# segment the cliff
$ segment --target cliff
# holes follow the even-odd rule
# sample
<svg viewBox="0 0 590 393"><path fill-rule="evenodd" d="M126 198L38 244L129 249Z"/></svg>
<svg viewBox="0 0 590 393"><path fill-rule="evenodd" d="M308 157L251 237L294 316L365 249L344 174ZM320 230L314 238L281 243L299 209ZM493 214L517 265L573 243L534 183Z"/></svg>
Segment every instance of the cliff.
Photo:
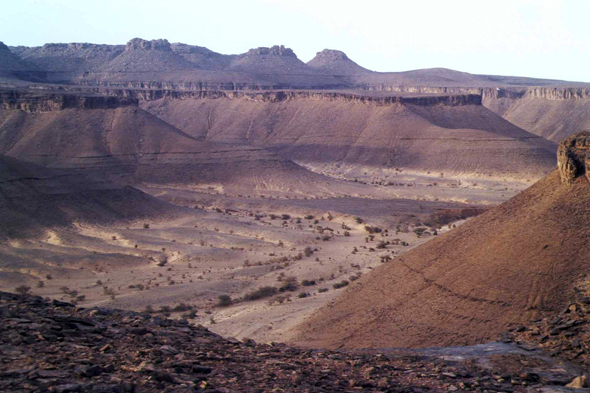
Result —
<svg viewBox="0 0 590 393"><path fill-rule="evenodd" d="M27 112L48 112L74 108L83 109L111 109L128 106L137 106L137 100L125 97L120 98L115 96L94 95L52 92L42 92L11 90L0 90L0 109L9 110L17 109Z"/></svg>

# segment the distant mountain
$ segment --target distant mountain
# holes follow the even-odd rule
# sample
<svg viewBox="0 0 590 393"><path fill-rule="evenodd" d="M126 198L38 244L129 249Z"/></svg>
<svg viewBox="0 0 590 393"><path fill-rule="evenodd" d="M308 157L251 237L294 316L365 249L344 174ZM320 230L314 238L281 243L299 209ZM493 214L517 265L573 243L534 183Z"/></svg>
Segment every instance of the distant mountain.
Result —
<svg viewBox="0 0 590 393"><path fill-rule="evenodd" d="M43 80L38 68L33 64L29 63L10 51L10 49L2 42L0 42L0 82L4 79L8 80L13 79L23 79L39 81Z"/></svg>
<svg viewBox="0 0 590 393"><path fill-rule="evenodd" d="M134 38L127 43L123 52L101 68L99 71L113 73L124 72L162 72L194 69L196 66L172 50L170 43L166 40L153 40L149 41L138 38Z"/></svg>
<svg viewBox="0 0 590 393"><path fill-rule="evenodd" d="M315 57L307 63L307 65L319 70L324 73L334 75L353 75L367 73L373 72L362 67L347 57L347 56L344 52L336 50L325 49L322 51L317 53Z"/></svg>
<svg viewBox="0 0 590 393"><path fill-rule="evenodd" d="M237 56L238 55L224 55L210 50L204 47L197 46L180 43L175 43L171 44L172 51L173 51L200 69L211 70L221 70L226 69Z"/></svg>
<svg viewBox="0 0 590 393"><path fill-rule="evenodd" d="M33 64L40 69L54 73L61 73L75 75L95 71L104 66L124 51L124 46L120 45L100 45L85 43L72 43L68 44L46 44L40 47L18 47L11 49L23 59Z"/></svg>
<svg viewBox="0 0 590 393"><path fill-rule="evenodd" d="M279 74L302 75L314 75L318 72L298 59L292 49L286 47L282 46L262 47L252 49L234 59L228 70L259 74Z"/></svg>

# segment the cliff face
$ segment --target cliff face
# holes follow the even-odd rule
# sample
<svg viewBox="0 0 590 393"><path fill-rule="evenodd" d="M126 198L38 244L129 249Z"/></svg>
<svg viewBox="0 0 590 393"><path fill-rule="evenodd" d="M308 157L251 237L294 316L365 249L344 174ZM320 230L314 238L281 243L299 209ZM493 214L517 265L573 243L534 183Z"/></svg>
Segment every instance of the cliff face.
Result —
<svg viewBox="0 0 590 393"><path fill-rule="evenodd" d="M484 89L483 102L486 107L518 126L532 133L557 142L581 130L590 129L590 89L583 87L531 87L524 89Z"/></svg>
<svg viewBox="0 0 590 393"><path fill-rule="evenodd" d="M56 93L45 93L27 92L11 90L0 90L0 108L6 110L20 110L31 113L38 112L47 112L56 111L74 108L83 109L111 109L128 106L137 106L137 100L132 98L111 96L93 95L64 94Z"/></svg>
<svg viewBox="0 0 590 393"><path fill-rule="evenodd" d="M576 177L584 175L590 181L590 131L586 131L570 136L559 143L558 154L558 168L561 176L562 182L569 184L573 183Z"/></svg>

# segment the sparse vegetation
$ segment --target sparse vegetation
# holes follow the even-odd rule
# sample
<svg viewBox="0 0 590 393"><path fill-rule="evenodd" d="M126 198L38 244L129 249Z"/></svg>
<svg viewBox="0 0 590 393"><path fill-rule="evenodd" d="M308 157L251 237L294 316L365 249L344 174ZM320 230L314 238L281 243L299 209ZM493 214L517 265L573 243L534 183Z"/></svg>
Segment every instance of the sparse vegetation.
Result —
<svg viewBox="0 0 590 393"><path fill-rule="evenodd" d="M349 282L346 280L342 280L341 282L333 284L333 288L335 289L339 289L345 287L349 285Z"/></svg>
<svg viewBox="0 0 590 393"><path fill-rule="evenodd" d="M218 297L218 301L217 305L221 307L226 307L231 305L232 304L232 300L230 296L228 295L221 295L219 296Z"/></svg>
<svg viewBox="0 0 590 393"><path fill-rule="evenodd" d="M22 285L17 287L16 286L15 292L16 290L16 293L23 295L29 294L31 290L31 288L30 286Z"/></svg>
<svg viewBox="0 0 590 393"><path fill-rule="evenodd" d="M264 286L245 295L244 296L244 300L251 301L258 300L264 298L270 297L278 293L278 289L276 287L268 286Z"/></svg>

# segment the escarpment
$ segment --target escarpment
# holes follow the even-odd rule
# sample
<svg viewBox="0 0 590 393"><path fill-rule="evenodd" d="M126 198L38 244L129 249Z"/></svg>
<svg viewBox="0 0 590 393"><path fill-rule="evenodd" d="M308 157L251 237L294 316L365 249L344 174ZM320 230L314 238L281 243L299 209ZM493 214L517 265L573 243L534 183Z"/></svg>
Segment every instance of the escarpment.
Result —
<svg viewBox="0 0 590 393"><path fill-rule="evenodd" d="M468 177L494 177L527 179L538 179L554 166L555 145L514 126L481 105L481 96L473 94L443 95L382 95L366 93L276 91L272 92L163 92L155 94L154 99L140 100L140 107L198 139L220 142L246 144L270 149L288 159L321 171L332 171L339 166L353 170L364 168L383 170L394 168L423 172L433 171L442 172L447 176Z"/></svg>
<svg viewBox="0 0 590 393"><path fill-rule="evenodd" d="M590 131L586 131L570 136L559 143L558 152L558 166L562 181L571 185L577 177L584 175L590 181Z"/></svg>
<svg viewBox="0 0 590 393"><path fill-rule="evenodd" d="M4 89L0 91L0 109L9 110L20 110L31 113L36 112L48 112L69 109L114 109L119 107L132 106L137 106L138 101L134 98L99 95L85 95L72 93L68 94L60 93L46 93L30 91L10 90Z"/></svg>

